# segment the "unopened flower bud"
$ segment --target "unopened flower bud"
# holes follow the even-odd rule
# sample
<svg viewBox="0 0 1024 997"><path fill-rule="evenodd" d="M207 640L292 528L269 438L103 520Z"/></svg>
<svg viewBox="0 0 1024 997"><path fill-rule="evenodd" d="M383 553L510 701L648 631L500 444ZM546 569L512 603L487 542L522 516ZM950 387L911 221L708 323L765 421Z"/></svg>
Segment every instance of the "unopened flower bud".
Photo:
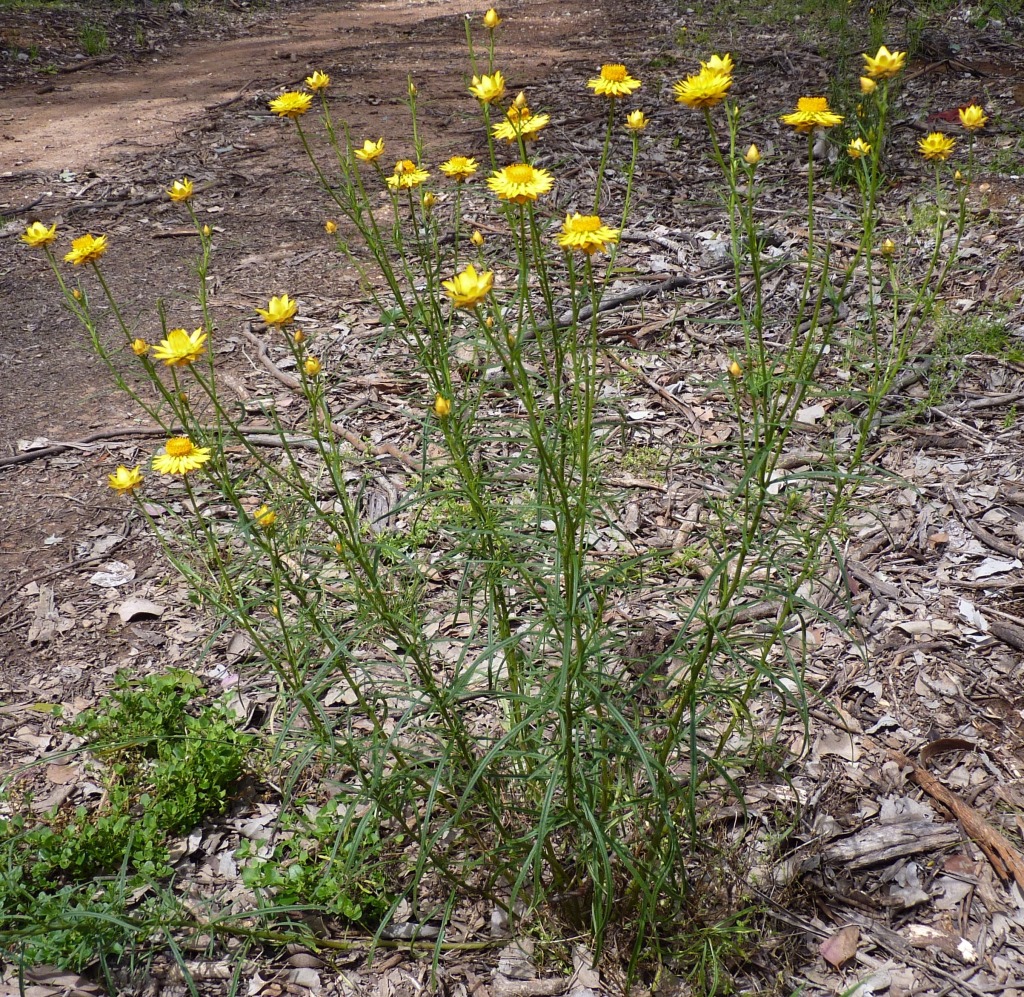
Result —
<svg viewBox="0 0 1024 997"><path fill-rule="evenodd" d="M896 245L890 238L886 238L882 244L881 243L880 251L883 257L890 258L894 255L896 249Z"/></svg>
<svg viewBox="0 0 1024 997"><path fill-rule="evenodd" d="M336 233L338 229L337 223L335 221L328 219L324 224L324 228L327 234L332 235Z"/></svg>
<svg viewBox="0 0 1024 997"><path fill-rule="evenodd" d="M426 192L423 197L423 206L425 210L430 211L436 202L436 196L431 192Z"/></svg>
<svg viewBox="0 0 1024 997"><path fill-rule="evenodd" d="M79 288L72 289L72 295L76 301L82 301L82 293Z"/></svg>
<svg viewBox="0 0 1024 997"><path fill-rule="evenodd" d="M471 243L476 246L479 247L483 245L485 240L483 234L478 230L474 230L470 238Z"/></svg>
<svg viewBox="0 0 1024 997"><path fill-rule="evenodd" d="M131 345L131 348L134 354L141 357L148 353L150 346L143 338L135 338Z"/></svg>
<svg viewBox="0 0 1024 997"><path fill-rule="evenodd" d="M304 332L300 329L296 329L292 335L293 340L296 345L303 343L306 338Z"/></svg>
<svg viewBox="0 0 1024 997"><path fill-rule="evenodd" d="M452 406L451 401L439 393L437 393L433 407L433 411L436 417L443 420L447 418L450 414Z"/></svg>
<svg viewBox="0 0 1024 997"><path fill-rule="evenodd" d="M751 144L744 155L744 161L749 165L753 166L758 164L762 158L759 150L755 144Z"/></svg>
<svg viewBox="0 0 1024 997"><path fill-rule="evenodd" d="M304 370L307 376L314 377L318 375L321 371L321 364L318 358L314 357L308 357L304 363Z"/></svg>
<svg viewBox="0 0 1024 997"><path fill-rule="evenodd" d="M732 378L739 378L742 374L742 367L736 360L732 360L728 367L728 372Z"/></svg>
<svg viewBox="0 0 1024 997"><path fill-rule="evenodd" d="M204 237L209 238L212 234L212 229L208 224L204 224L202 229L202 233Z"/></svg>
<svg viewBox="0 0 1024 997"><path fill-rule="evenodd" d="M501 23L501 19L495 8L491 8L486 11L483 20L484 26L490 30L496 29Z"/></svg>
<svg viewBox="0 0 1024 997"><path fill-rule="evenodd" d="M877 87L877 83L875 79L863 75L859 80L861 92L866 95L873 93Z"/></svg>

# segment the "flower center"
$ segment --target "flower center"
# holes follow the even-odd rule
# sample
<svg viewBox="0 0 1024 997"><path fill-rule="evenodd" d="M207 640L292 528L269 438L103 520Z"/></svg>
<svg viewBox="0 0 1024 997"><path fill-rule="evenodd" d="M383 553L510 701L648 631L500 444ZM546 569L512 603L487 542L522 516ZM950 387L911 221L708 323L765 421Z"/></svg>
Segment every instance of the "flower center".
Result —
<svg viewBox="0 0 1024 997"><path fill-rule="evenodd" d="M624 65L614 64L607 64L602 66L601 73L601 78L607 81L617 82L621 82L625 81L627 73Z"/></svg>
<svg viewBox="0 0 1024 997"><path fill-rule="evenodd" d="M798 99L797 111L812 113L826 111L828 110L828 102L826 98L822 97L802 97Z"/></svg>
<svg viewBox="0 0 1024 997"><path fill-rule="evenodd" d="M416 172L416 164L409 160L403 160L396 163L395 172L398 175L410 174Z"/></svg>
<svg viewBox="0 0 1024 997"><path fill-rule="evenodd" d="M577 232L596 232L601 226L601 221L599 216L583 216L573 221L572 226Z"/></svg>
<svg viewBox="0 0 1024 997"><path fill-rule="evenodd" d="M193 451L193 445L190 439L186 437L178 437L168 440L166 446L166 451L169 457L184 457L190 455Z"/></svg>
<svg viewBox="0 0 1024 997"><path fill-rule="evenodd" d="M534 177L533 167L528 164L513 164L506 169L506 176L510 182L516 184L526 184L531 182Z"/></svg>

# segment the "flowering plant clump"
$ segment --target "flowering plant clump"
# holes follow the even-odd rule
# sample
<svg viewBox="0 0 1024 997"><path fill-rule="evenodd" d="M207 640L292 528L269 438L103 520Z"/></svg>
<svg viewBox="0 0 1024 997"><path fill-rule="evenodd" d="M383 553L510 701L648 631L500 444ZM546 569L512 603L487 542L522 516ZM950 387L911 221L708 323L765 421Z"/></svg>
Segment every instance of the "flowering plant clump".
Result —
<svg viewBox="0 0 1024 997"><path fill-rule="evenodd" d="M374 930L406 898L440 898L434 912L460 910L462 884L474 883L513 920L583 896L595 951L623 941L666 962L690 943L670 927L692 924L695 853L704 818L764 755L755 699L769 689L774 709L806 711L802 669L810 633L834 624L832 578L845 579L837 553L883 410L958 251L974 141L988 119L978 104L960 109L968 150L962 173L942 166L956 142L936 131L918 144L936 164L933 252L919 289L908 273L923 238L878 241L897 224L885 218L880 165L905 53L880 47L849 86L861 106L829 157L846 171L844 211L819 211L821 132L844 122L825 97L804 97L780 121L807 138L796 249L765 247L763 186L797 187L788 157L769 154L778 122L742 114L743 81L730 54L711 54L650 114L622 106L642 85L615 61L575 80L575 100L604 97L601 156L535 158L531 139L552 122L519 92L505 110L506 78L495 67L496 10L466 20L471 82L460 98L479 118L478 134L437 167L444 181L433 191L417 114L421 95L412 79L403 85L411 132L391 173L381 165L386 139L354 139L320 70L269 103L308 157L326 203L306 212L358 275L359 293L332 293L328 322L313 325L320 302L276 294L250 312L245 333L276 388L242 405L225 391L219 340L228 298L210 294L214 232L197 220L198 191L187 176L160 185L196 226L197 329L167 328L166 312L140 336L104 280L105 236L80 235L64 260L89 266L71 283L53 248L58 226L31 222L21 240L44 256L93 345L166 442L144 465L119 465L106 481L144 519L164 502L155 532L223 633L244 633L252 657L231 667L271 670L280 705L276 759L307 761L332 780L331 856L360 888L376 842L403 837L414 860L377 869L364 882L400 880L386 899L353 915L353 903L330 911ZM661 284L636 242L667 240L630 225L647 128L684 116L679 142L690 141L693 117L673 104L700 111L706 127L694 184L712 169L721 199L701 196L731 260L701 291L716 296L725 337L686 376L729 428L713 448L686 444L665 454L664 483L617 475L616 460L634 430L615 366L632 371L621 331L653 327L636 291L669 294L679 281ZM693 580L620 513L691 475L706 483L701 515L686 515L686 536L703 568ZM364 371L347 347L348 310L371 308L373 364L390 347L402 366L393 397L362 424ZM809 402L827 397L841 432L811 460L792 465L793 443ZM662 649L636 656L628 633L651 602L666 603ZM290 879L265 886L278 910L317 907L327 893L299 897ZM773 614L753 627L743 608L764 604ZM797 273L792 292L775 294L778 273ZM112 351L100 322L117 326L123 341ZM87 284L100 286L103 309L92 309Z"/></svg>

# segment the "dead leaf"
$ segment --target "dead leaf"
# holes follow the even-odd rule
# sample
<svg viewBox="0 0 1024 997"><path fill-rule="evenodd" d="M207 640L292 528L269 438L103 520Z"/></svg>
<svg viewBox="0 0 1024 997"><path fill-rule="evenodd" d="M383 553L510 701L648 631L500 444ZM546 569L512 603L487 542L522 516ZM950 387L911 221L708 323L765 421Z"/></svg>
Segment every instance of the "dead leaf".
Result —
<svg viewBox="0 0 1024 997"><path fill-rule="evenodd" d="M859 941L859 928L855 925L847 925L824 941L820 947L821 954L826 961L835 968L839 968L856 954Z"/></svg>
<svg viewBox="0 0 1024 997"><path fill-rule="evenodd" d="M166 607L146 599L133 597L126 600L117 607L116 612L125 624L139 618L161 617Z"/></svg>

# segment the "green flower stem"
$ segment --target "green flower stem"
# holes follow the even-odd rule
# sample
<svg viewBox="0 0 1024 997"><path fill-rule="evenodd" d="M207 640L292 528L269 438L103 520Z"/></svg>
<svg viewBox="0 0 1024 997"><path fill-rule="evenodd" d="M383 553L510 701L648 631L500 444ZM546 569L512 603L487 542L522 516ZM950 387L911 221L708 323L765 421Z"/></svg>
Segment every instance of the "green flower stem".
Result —
<svg viewBox="0 0 1024 997"><path fill-rule="evenodd" d="M609 153L615 117L615 97L608 97L609 109L606 131L596 179L593 214L599 214L599 210L603 179Z"/></svg>

